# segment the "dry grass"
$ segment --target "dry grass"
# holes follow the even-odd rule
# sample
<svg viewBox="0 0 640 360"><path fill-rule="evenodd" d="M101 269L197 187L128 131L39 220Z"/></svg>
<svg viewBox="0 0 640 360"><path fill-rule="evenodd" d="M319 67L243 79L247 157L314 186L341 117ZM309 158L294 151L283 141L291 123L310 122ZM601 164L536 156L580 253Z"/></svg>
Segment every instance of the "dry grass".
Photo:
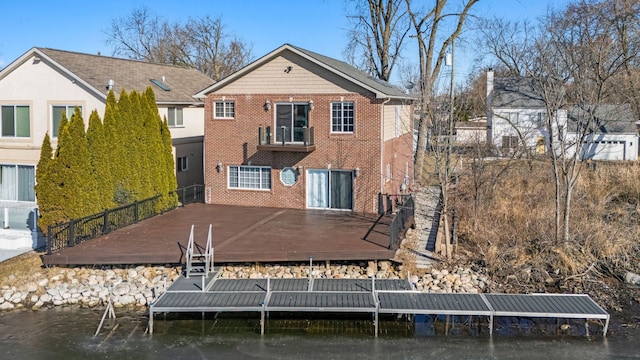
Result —
<svg viewBox="0 0 640 360"><path fill-rule="evenodd" d="M564 280L603 275L621 276L625 271L640 271L640 189L640 165L636 163L626 164L599 164L596 169L584 169L573 194L570 225L571 240L568 244L555 242L555 194L550 164L544 161L538 161L531 163L493 163L487 166L482 175L487 179L476 193L474 189L471 171L462 171L461 181L456 190L455 199L460 221L459 232L462 247L472 257L485 263L488 271L498 277L535 289L548 285L552 276L556 285L561 286ZM480 198L481 209L474 209L472 199Z"/></svg>
<svg viewBox="0 0 640 360"><path fill-rule="evenodd" d="M0 288L4 286L15 286L27 280L32 278L35 273L41 273L46 271L48 269L43 269L43 264L41 260L40 254L32 251L7 260L0 263Z"/></svg>

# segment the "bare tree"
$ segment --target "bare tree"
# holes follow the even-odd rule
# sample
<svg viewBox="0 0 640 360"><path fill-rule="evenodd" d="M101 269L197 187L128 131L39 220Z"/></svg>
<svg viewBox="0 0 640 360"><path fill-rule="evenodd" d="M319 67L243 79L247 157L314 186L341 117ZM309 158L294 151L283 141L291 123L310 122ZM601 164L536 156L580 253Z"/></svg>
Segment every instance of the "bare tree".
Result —
<svg viewBox="0 0 640 360"><path fill-rule="evenodd" d="M537 89L547 108L546 125L549 136L549 144L556 189L556 241L565 243L571 241L570 220L572 194L583 166L582 157L584 144L589 142L593 134L599 132L600 121L607 116L603 112L602 106L617 100L615 79L624 72L627 65L632 61L637 61L637 54L625 51L616 37L616 23L608 15L610 10L606 2L582 1L569 5L563 13L550 13L545 21L546 27L536 46L537 59L534 77ZM572 104L574 115L567 118L561 114L567 107Z"/></svg>
<svg viewBox="0 0 640 360"><path fill-rule="evenodd" d="M436 124L435 120L436 110L432 101L434 89L447 51L460 34L472 8L479 0L465 0L461 9L452 9L447 6L447 0L436 0L434 7L426 11L416 10L411 7L411 0L406 0L408 14L415 33L418 47L419 59L421 96L419 105L420 111L416 154L414 162L414 167L420 174L423 168L429 130L432 125ZM453 119L453 101L451 101L450 115L447 120L448 142L444 148L437 147L443 151L437 153L445 156L436 160L439 184L442 194L442 213L447 251L447 256L451 256L451 236L449 227L451 212L448 205L449 200L448 191L452 181L451 142ZM451 26L443 37L442 31L446 31L447 25ZM443 42L438 45L440 38L444 38ZM453 91L453 80L451 86Z"/></svg>
<svg viewBox="0 0 640 360"><path fill-rule="evenodd" d="M534 66L534 42L537 36L536 31L528 21L519 22L517 21L513 22L499 18L481 20L479 28L482 38L481 43L483 48L494 58L497 63L494 67L501 69L500 76L525 76L530 73Z"/></svg>
<svg viewBox="0 0 640 360"><path fill-rule="evenodd" d="M359 0L356 5L355 14L348 16L353 26L349 34L349 44L345 50L345 54L352 64L362 69L378 79L389 81L395 65L400 56L404 41L410 29L406 16L406 10L403 0Z"/></svg>
<svg viewBox="0 0 640 360"><path fill-rule="evenodd" d="M190 19L184 24L172 23L161 19L146 7L134 11L127 17L112 20L110 28L105 31L107 35L107 43L114 47L113 54L149 62L192 67L201 71L216 80L220 79L232 73L248 63L252 56L252 48L242 40L226 32L221 17L215 18L208 16L196 19Z"/></svg>

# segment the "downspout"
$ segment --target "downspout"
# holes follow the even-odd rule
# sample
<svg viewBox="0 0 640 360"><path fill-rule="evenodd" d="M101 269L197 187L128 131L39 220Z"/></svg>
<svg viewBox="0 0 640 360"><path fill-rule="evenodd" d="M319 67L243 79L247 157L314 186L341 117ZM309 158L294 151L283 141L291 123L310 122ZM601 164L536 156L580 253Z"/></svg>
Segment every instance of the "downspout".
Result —
<svg viewBox="0 0 640 360"><path fill-rule="evenodd" d="M389 97L381 103L381 116L380 120L381 130L380 135L381 133L380 154L380 189L379 193L383 193L384 187L384 177L385 179L384 170L384 143L385 135L384 130L385 132L384 123L385 119L384 117L385 105L392 99Z"/></svg>

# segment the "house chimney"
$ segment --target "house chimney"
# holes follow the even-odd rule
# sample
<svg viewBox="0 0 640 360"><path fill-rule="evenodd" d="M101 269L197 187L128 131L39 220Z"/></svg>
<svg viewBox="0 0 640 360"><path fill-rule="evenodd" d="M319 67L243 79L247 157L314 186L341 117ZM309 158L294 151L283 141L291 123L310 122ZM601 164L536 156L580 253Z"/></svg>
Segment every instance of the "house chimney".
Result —
<svg viewBox="0 0 640 360"><path fill-rule="evenodd" d="M487 98L487 103L489 103L489 99L494 86L494 72L490 67L487 72L487 88L486 92Z"/></svg>

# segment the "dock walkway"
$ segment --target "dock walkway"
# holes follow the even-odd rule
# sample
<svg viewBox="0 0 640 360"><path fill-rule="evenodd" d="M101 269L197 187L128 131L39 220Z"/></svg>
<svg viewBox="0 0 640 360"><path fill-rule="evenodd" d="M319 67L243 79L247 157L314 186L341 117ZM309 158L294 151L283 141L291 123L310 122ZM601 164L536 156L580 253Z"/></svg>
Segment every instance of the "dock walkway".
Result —
<svg viewBox="0 0 640 360"><path fill-rule="evenodd" d="M153 333L154 315L158 313L193 312L255 312L260 314L261 335L265 332L265 314L271 311L284 312L325 312L372 313L374 320L374 334L378 334L378 314L489 316L489 333L493 335L493 325L495 316L552 318L593 319L604 320L603 337L607 332L610 315L587 295L576 294L466 294L416 292L407 280L377 279L222 279L212 275L208 277L181 277L150 305L149 316L149 332Z"/></svg>

